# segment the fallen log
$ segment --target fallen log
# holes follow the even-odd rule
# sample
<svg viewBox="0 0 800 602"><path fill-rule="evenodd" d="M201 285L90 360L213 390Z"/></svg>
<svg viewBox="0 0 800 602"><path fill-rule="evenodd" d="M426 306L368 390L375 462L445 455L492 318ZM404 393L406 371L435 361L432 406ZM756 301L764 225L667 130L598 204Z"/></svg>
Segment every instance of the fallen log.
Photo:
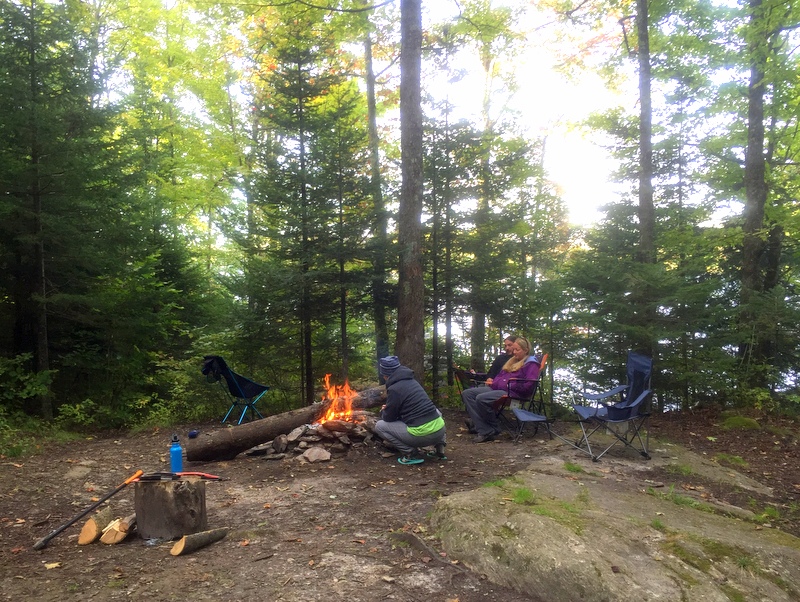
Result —
<svg viewBox="0 0 800 602"><path fill-rule="evenodd" d="M184 536L177 542L173 546L170 552L171 555L176 556L187 554L224 538L228 532L228 528L219 528L211 530Z"/></svg>
<svg viewBox="0 0 800 602"><path fill-rule="evenodd" d="M133 514L126 517L115 520L106 527L100 539L101 543L111 545L119 543L125 539L129 535L136 523L136 515Z"/></svg>
<svg viewBox="0 0 800 602"><path fill-rule="evenodd" d="M113 514L110 506L106 505L93 516L89 518L83 526L78 537L78 545L86 545L92 543L100 539L107 525L111 523L113 519Z"/></svg>
<svg viewBox="0 0 800 602"><path fill-rule="evenodd" d="M188 440L186 448L187 461L219 461L233 459L238 454L288 433L301 426L315 422L327 412L328 408L339 400L316 403L306 407L266 417L262 419L236 426L223 428L209 433L201 433L198 437ZM386 398L385 386L368 389L359 393L352 403L352 409L366 409L382 405Z"/></svg>

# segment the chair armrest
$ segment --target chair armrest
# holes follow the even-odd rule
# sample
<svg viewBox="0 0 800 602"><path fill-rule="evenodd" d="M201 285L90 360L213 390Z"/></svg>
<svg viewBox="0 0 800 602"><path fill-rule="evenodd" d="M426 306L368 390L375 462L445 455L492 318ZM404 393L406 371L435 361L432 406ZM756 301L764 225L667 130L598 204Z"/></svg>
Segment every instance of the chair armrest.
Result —
<svg viewBox="0 0 800 602"><path fill-rule="evenodd" d="M540 382L540 379L531 379L523 378L513 377L508 380L507 385L507 395L516 399L519 397L514 397L514 393L511 389L512 383L536 383Z"/></svg>
<svg viewBox="0 0 800 602"><path fill-rule="evenodd" d="M591 401L600 401L607 398L612 396L617 395L627 390L628 386L626 385L620 385L606 392L598 393L579 392L578 395L584 398Z"/></svg>

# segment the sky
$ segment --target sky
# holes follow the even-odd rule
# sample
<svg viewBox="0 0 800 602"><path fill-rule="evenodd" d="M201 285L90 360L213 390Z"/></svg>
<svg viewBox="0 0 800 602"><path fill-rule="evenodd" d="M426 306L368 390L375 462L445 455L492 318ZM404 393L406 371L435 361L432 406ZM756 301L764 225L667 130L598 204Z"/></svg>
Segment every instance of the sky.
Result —
<svg viewBox="0 0 800 602"><path fill-rule="evenodd" d="M602 146L599 134L592 134L575 126L593 112L623 104L629 109L635 108L636 95L630 93L625 97L608 89L597 75L585 73L572 81L555 69L556 59L543 39L544 35L531 28L532 32L521 56L512 61L519 89L509 100L509 106L520 113L522 123L532 138L547 136L545 155L545 168L567 206L571 223L582 226L596 222L600 216L599 208L614 200L614 186L609 180L617 164ZM466 116L480 115L481 94L476 94L474 90L482 90L483 82L482 70L474 67L470 75L458 83L449 85L448 98L457 105L456 114ZM430 16L443 19L458 13L457 1L437 0ZM498 0L493 4L526 5L525 0Z"/></svg>

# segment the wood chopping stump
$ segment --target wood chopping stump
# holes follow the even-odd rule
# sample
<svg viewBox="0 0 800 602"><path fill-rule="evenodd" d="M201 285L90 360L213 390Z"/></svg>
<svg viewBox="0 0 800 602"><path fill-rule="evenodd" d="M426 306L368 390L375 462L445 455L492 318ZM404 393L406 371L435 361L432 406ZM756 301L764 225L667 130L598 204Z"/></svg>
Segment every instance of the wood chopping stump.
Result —
<svg viewBox="0 0 800 602"><path fill-rule="evenodd" d="M183 478L178 480L146 481L136 482L134 501L138 534L145 539L173 539L205 530L207 526L205 483L202 479Z"/></svg>

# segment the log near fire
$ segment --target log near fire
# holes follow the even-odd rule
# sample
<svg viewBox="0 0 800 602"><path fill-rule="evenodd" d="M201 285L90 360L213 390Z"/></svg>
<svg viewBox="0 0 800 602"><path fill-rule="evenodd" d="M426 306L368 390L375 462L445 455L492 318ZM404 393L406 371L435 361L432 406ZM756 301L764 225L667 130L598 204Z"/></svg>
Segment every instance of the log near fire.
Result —
<svg viewBox="0 0 800 602"><path fill-rule="evenodd" d="M189 439L186 448L186 457L188 461L219 461L232 459L240 453L287 433L301 426L315 422L325 415L330 407L340 400L336 399L316 403L306 407L266 417L262 419L236 426L223 428L213 432L200 434L197 438ZM386 387L380 386L361 391L352 401L352 409L367 409L381 406L386 400Z"/></svg>

